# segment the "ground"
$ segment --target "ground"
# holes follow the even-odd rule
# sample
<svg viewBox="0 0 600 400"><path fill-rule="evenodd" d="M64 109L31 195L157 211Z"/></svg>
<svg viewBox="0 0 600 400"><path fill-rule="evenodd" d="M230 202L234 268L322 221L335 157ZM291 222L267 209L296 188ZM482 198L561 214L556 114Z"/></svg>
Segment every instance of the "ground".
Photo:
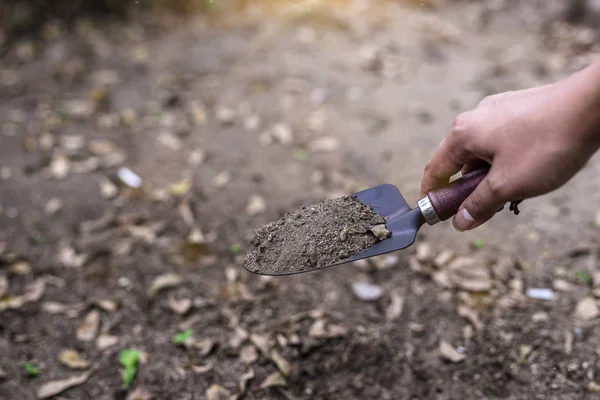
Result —
<svg viewBox="0 0 600 400"><path fill-rule="evenodd" d="M0 114L2 145L0 152L0 399L35 399L42 384L83 374L58 361L62 350L73 349L88 362L88 380L55 397L63 399L222 399L242 392L246 399L595 399L600 389L600 326L594 288L598 283L598 157L570 182L556 193L524 202L517 217L506 210L477 231L459 234L447 223L422 228L414 247L379 259L294 276L270 278L255 276L240 267L253 230L302 205L384 183L396 184L410 204L417 204L421 173L435 145L443 138L456 115L476 105L485 95L552 82L584 66L594 53L595 31L551 23L528 2L452 2L439 8L383 2L329 2L322 13L285 5L269 13L215 20L202 16L156 24L152 18L136 23L84 20L68 32L58 24L46 25L41 39L22 40L9 46L0 62ZM131 387L124 387L119 352L138 348L143 354ZM125 166L141 177L142 188L130 188L117 174ZM370 282L377 295L369 301L355 292L357 282ZM531 299L528 288L552 289L552 300ZM189 329L185 343L174 344L174 336ZM39 370L35 378L24 370L26 361ZM281 385L262 384L269 375ZM243 390L239 380L253 376Z"/></svg>

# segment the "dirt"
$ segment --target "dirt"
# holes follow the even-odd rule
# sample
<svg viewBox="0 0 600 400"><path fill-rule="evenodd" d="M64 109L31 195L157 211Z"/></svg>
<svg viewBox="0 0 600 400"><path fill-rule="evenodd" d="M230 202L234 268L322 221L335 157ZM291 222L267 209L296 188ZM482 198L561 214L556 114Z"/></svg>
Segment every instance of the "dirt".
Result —
<svg viewBox="0 0 600 400"><path fill-rule="evenodd" d="M269 275L278 275L298 273L322 268L347 259L367 249L380 240L388 237L390 232L379 234L379 227L385 224L385 218L373 211L372 207L365 205L353 196L346 196L336 199L329 199L313 205L306 206L287 214L282 218L257 230L251 241L251 248L242 265L251 272Z"/></svg>
<svg viewBox="0 0 600 400"><path fill-rule="evenodd" d="M252 376L243 399L333 399L468 400L595 399L600 391L600 319L597 315L599 277L598 219L600 158L595 157L573 181L553 194L522 202L518 218L504 212L474 232L459 234L447 222L422 229L410 250L286 278L256 276L240 266L255 230L303 206L389 182L400 188L408 203L416 204L422 171L434 147L445 136L457 114L476 105L484 95L552 82L580 68L600 53L593 31L543 20L545 1L416 2L413 8L391 2L309 1L309 8L278 0L275 11L233 23L218 24L203 17L166 21L160 30L153 24L83 19L69 29L54 21L43 28L42 36L4 44L0 69L0 399L36 399L40 386L86 373L66 367L59 359L64 350L75 350L95 372L88 380L54 398L122 400L147 391L155 399L196 400L216 392L215 385L236 396L244 377ZM119 354L127 349L139 349L142 355L131 387L124 385ZM142 181L141 189L128 187L118 178L121 167L130 168ZM527 288L552 289L552 300L528 299ZM366 301L353 291L358 282L381 294ZM456 349L462 362L449 361L440 350L441 341ZM580 304L591 306L583 320L574 314ZM97 146L98 140L111 142L109 157ZM177 334L191 335L183 346L173 342ZM275 127L285 140L268 140ZM272 375L280 386L262 385Z"/></svg>

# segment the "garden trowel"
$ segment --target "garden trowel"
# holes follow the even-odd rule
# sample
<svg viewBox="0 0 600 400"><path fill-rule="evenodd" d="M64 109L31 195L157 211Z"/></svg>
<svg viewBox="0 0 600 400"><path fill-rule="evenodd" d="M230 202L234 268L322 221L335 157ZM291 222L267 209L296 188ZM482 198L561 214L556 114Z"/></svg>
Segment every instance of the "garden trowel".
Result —
<svg viewBox="0 0 600 400"><path fill-rule="evenodd" d="M355 193L351 195L368 206L372 207L373 211L385 218L385 227L392 233L388 238L378 241L370 247L352 256L328 265L321 265L294 273L302 273L372 257L404 249L412 245L415 241L417 233L424 224L433 225L451 218L458 210L460 206L485 177L489 170L489 167L474 170L451 182L445 186L431 191L418 201L415 209L409 206L396 186L389 184L384 184ZM512 202L510 209L516 214L520 213L517 206L520 201ZM274 275L288 275L291 273L287 272Z"/></svg>

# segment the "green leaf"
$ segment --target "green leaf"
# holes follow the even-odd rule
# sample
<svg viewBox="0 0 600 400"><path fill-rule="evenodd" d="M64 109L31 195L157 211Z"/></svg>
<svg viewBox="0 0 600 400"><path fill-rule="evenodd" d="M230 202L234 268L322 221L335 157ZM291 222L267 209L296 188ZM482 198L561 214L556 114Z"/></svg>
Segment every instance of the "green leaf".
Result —
<svg viewBox="0 0 600 400"><path fill-rule="evenodd" d="M476 239L471 243L471 247L475 250L477 250L481 249L485 246L486 242L485 239L479 238L481 239Z"/></svg>
<svg viewBox="0 0 600 400"><path fill-rule="evenodd" d="M298 161L305 161L308 157L308 153L304 150L300 148L295 148L293 151L293 157Z"/></svg>
<svg viewBox="0 0 600 400"><path fill-rule="evenodd" d="M127 349L129 350L124 350L119 353L119 358L121 365L125 368L122 375L125 386L129 387L133 381L135 377L140 357L141 357L141 351L136 349Z"/></svg>
<svg viewBox="0 0 600 400"><path fill-rule="evenodd" d="M26 362L21 364L22 367L28 376L33 377L37 377L39 374L39 369L32 364L28 362Z"/></svg>
<svg viewBox="0 0 600 400"><path fill-rule="evenodd" d="M184 331L177 334L173 337L173 342L176 344L182 344L188 339L192 337L193 333L192 329L188 329Z"/></svg>
<svg viewBox="0 0 600 400"><path fill-rule="evenodd" d="M592 276L584 272L575 272L575 275L577 279L583 283L588 285L592 285L593 281L593 280Z"/></svg>
<svg viewBox="0 0 600 400"><path fill-rule="evenodd" d="M235 244L230 247L230 252L234 255L238 255L241 253L242 249L242 248L239 244Z"/></svg>

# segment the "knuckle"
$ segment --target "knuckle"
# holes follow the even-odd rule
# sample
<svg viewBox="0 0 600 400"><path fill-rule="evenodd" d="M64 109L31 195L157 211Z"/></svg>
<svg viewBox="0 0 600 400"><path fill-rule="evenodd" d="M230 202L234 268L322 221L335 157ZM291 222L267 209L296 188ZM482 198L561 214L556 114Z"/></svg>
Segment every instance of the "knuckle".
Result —
<svg viewBox="0 0 600 400"><path fill-rule="evenodd" d="M495 176L491 176L484 180L487 186L487 190L491 196L494 201L506 201L510 196L510 186L507 184L505 179Z"/></svg>

